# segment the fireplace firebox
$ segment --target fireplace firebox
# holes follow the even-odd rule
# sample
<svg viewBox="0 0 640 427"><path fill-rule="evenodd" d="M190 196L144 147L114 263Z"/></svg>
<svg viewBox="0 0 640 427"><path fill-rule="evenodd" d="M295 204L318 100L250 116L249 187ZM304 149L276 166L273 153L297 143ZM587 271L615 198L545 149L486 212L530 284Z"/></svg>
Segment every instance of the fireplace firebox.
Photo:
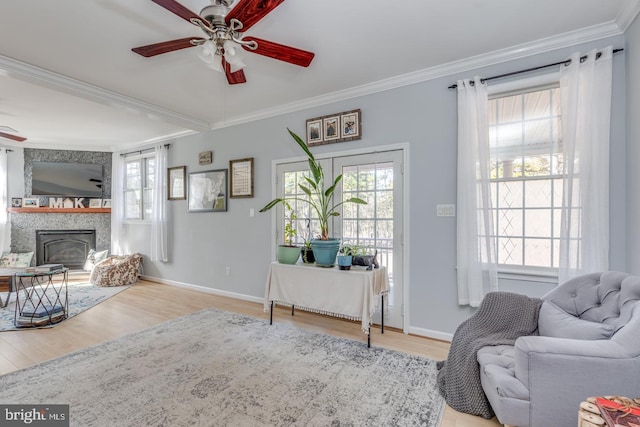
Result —
<svg viewBox="0 0 640 427"><path fill-rule="evenodd" d="M36 230L36 265L59 263L72 270L80 270L84 268L84 265L90 250L96 247L96 230Z"/></svg>

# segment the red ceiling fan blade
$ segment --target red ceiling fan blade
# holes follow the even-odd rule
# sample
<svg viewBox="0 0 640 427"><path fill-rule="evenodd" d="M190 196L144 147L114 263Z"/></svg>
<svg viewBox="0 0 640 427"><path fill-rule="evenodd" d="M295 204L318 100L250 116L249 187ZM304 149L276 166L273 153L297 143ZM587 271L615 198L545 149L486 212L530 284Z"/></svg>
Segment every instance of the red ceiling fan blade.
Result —
<svg viewBox="0 0 640 427"><path fill-rule="evenodd" d="M208 26L209 24L198 15L176 1L174 0L151 0L155 3L189 22L194 18L204 23Z"/></svg>
<svg viewBox="0 0 640 427"><path fill-rule="evenodd" d="M228 83L231 85L237 84L246 83L246 78L244 73L242 69L234 72L231 71L231 65L222 57L222 64L223 64Z"/></svg>
<svg viewBox="0 0 640 427"><path fill-rule="evenodd" d="M204 41L206 39L191 37L163 42L132 48L132 51L145 57L149 57L195 46L191 42L191 40L200 40Z"/></svg>
<svg viewBox="0 0 640 427"><path fill-rule="evenodd" d="M285 0L241 0L230 12L225 19L226 23L229 24L231 19L238 19L243 25L242 32L246 31L283 2Z"/></svg>
<svg viewBox="0 0 640 427"><path fill-rule="evenodd" d="M304 67L308 67L315 55L314 53L273 42L253 37L244 37L242 41L255 41L259 45L255 51L243 46L245 50L272 58L276 59Z"/></svg>
<svg viewBox="0 0 640 427"><path fill-rule="evenodd" d="M2 132L0 132L0 137L1 137L21 142L25 141L27 138L22 137L15 135L10 134Z"/></svg>

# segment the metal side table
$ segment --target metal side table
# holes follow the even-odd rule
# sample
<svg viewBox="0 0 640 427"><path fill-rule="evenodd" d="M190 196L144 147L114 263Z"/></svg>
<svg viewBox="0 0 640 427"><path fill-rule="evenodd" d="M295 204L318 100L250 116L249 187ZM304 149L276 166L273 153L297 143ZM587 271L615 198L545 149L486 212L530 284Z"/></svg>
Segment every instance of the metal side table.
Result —
<svg viewBox="0 0 640 427"><path fill-rule="evenodd" d="M68 268L64 268L46 272L19 272L15 274L16 305L15 309L14 326L19 327L35 327L58 323L68 317Z"/></svg>

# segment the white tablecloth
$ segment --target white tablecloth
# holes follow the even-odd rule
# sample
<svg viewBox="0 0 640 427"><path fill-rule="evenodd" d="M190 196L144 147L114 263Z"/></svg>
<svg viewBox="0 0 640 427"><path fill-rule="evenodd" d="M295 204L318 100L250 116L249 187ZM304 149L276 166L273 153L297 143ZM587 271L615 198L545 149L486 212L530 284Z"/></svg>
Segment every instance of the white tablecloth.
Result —
<svg viewBox="0 0 640 427"><path fill-rule="evenodd" d="M363 268L353 267L349 270L340 270L336 267L328 268L302 264L291 265L274 262L270 267L265 289L265 311L268 311L271 301L291 304L300 309L361 321L363 331L368 333L372 315L380 307L380 295L388 293L389 285L386 267L370 270Z"/></svg>

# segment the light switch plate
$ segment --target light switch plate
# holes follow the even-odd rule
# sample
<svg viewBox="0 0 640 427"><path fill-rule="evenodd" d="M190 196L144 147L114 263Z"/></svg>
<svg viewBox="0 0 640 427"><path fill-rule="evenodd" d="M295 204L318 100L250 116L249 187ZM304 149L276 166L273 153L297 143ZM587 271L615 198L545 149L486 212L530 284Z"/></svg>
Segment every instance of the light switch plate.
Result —
<svg viewBox="0 0 640 427"><path fill-rule="evenodd" d="M455 217L455 204L441 204L437 205L437 216L440 217Z"/></svg>

